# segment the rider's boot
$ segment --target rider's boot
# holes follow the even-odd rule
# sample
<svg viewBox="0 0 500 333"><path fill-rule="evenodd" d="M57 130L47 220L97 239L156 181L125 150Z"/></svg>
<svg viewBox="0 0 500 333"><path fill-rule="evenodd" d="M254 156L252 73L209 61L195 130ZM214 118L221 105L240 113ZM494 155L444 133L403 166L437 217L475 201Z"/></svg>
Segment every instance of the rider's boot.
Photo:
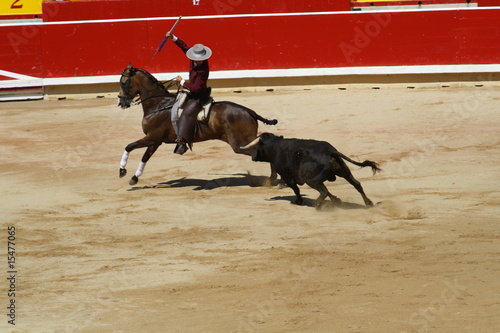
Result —
<svg viewBox="0 0 500 333"><path fill-rule="evenodd" d="M187 151L187 145L186 140L182 137L180 136L179 135L175 141L177 144L174 150L174 153L182 155Z"/></svg>

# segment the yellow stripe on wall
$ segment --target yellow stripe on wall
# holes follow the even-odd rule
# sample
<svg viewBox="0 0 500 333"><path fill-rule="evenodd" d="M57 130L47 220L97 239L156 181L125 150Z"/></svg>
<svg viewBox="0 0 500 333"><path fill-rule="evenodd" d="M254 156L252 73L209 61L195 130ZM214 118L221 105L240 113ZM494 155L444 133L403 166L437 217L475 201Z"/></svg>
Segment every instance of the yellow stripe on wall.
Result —
<svg viewBox="0 0 500 333"><path fill-rule="evenodd" d="M0 15L16 15L37 14L42 14L42 0L0 0Z"/></svg>

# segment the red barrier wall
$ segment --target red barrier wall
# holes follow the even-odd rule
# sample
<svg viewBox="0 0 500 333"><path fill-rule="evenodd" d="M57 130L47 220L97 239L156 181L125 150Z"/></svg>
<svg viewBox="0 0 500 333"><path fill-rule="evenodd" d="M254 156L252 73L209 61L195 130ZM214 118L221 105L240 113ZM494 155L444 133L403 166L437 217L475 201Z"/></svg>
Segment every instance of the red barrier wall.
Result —
<svg viewBox="0 0 500 333"><path fill-rule="evenodd" d="M39 77L43 76L42 53L41 35L42 29L39 25L23 25L21 26L7 26L9 27L0 26L0 70L5 70L17 73Z"/></svg>
<svg viewBox="0 0 500 333"><path fill-rule="evenodd" d="M43 18L44 22L55 21L89 20L130 18L163 17L186 15L192 16L273 13L325 12L330 11L349 11L351 7L368 6L386 6L419 4L423 5L448 4L465 4L467 0L388 0L384 1L376 0L372 2L364 0L317 0L313 1L295 0L278 1L256 0L200 0L198 5L194 5L192 0L175 1L155 0L146 1L140 0L106 0L104 1L51 1L43 3ZM470 2L480 7L491 6L500 6L499 0L471 0Z"/></svg>
<svg viewBox="0 0 500 333"><path fill-rule="evenodd" d="M294 0L278 1L256 0L200 0L198 5L194 5L192 0L175 1L155 0L151 1L135 0L108 0L102 1L52 2L44 2L43 7L44 13L43 17L44 21L90 20L105 19L130 18L186 16L223 15L269 13L305 12L346 11L350 10L350 0L328 0L314 1Z"/></svg>
<svg viewBox="0 0 500 333"><path fill-rule="evenodd" d="M214 52L211 62L211 71L252 69L309 68L366 66L391 66L457 64L500 64L500 9L476 9L374 13L346 12L319 14L252 16L184 17L175 32L189 44L200 42L210 46ZM58 22L29 25L0 26L0 69L21 74L47 78L119 74L129 62L154 73L186 71L186 61L183 55L172 42L168 43L155 59L151 58L166 32L176 19L160 19L90 22Z"/></svg>
<svg viewBox="0 0 500 333"><path fill-rule="evenodd" d="M417 6L436 5L447 5L451 4L464 5L464 7L467 3L467 0L371 0L351 0L351 7L369 7L374 6L374 7L395 6L412 6L419 5ZM482 7L495 6L499 6L500 4L497 0L470 0L468 5Z"/></svg>

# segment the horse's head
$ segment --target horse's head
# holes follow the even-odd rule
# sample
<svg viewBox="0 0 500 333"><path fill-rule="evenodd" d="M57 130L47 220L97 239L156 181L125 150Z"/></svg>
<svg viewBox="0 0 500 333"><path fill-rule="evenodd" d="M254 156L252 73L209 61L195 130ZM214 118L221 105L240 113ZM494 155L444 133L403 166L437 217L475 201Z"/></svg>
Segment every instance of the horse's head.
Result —
<svg viewBox="0 0 500 333"><path fill-rule="evenodd" d="M135 84L133 84L133 78L137 71L137 69L133 67L130 63L127 68L123 71L120 80L120 89L118 97L118 105L123 109L129 108L133 99L139 92L139 87Z"/></svg>
<svg viewBox="0 0 500 333"><path fill-rule="evenodd" d="M122 73L120 80L120 89L118 97L119 98L118 105L123 109L130 107L134 98L139 95L142 102L155 98L162 98L168 96L175 96L175 94L170 94L167 88L151 74L143 69L135 68L130 64ZM173 84L177 84L174 78L170 83L169 87Z"/></svg>

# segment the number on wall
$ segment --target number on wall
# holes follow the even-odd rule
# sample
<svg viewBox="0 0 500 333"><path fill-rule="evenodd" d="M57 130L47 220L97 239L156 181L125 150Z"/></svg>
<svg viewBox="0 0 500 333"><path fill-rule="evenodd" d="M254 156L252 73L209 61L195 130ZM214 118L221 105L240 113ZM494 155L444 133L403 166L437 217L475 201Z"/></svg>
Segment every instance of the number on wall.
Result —
<svg viewBox="0 0 500 333"><path fill-rule="evenodd" d="M17 5L15 4L19 2L22 0L15 0L12 4L10 8L13 9L19 9L23 7L23 4L17 4Z"/></svg>

